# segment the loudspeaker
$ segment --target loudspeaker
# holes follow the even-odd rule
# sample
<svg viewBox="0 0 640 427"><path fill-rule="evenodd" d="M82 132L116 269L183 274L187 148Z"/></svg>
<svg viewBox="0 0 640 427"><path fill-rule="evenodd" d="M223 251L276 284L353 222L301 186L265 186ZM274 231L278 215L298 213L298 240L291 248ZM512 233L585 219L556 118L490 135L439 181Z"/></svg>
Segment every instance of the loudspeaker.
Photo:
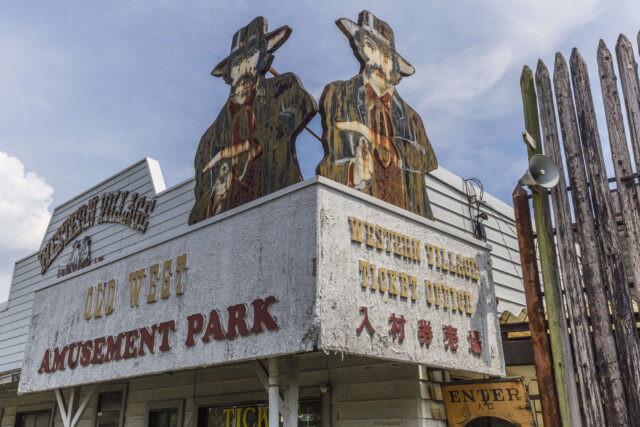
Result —
<svg viewBox="0 0 640 427"><path fill-rule="evenodd" d="M520 185L534 186L538 186L546 188L551 188L558 184L559 178L559 170L556 164L548 157L541 154L536 154L529 160L529 168L519 181Z"/></svg>

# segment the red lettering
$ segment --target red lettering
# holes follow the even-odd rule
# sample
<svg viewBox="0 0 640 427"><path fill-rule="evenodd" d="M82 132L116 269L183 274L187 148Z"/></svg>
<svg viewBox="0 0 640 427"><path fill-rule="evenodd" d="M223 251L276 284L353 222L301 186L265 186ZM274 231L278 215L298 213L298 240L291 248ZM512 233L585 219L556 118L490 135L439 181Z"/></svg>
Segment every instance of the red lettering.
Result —
<svg viewBox="0 0 640 427"><path fill-rule="evenodd" d="M187 338L185 342L185 346L195 346L194 334L201 332L203 327L204 321L204 317L201 313L197 313L187 317L188 323L188 329Z"/></svg>
<svg viewBox="0 0 640 427"><path fill-rule="evenodd" d="M228 327L227 338L232 339L238 336L238 332L242 336L246 336L250 334L245 321L246 311L246 306L243 304L239 304L237 305L228 307L228 320L229 318Z"/></svg>
<svg viewBox="0 0 640 427"><path fill-rule="evenodd" d="M121 352L122 341L125 335L124 333L119 333L114 341L113 336L107 336L107 348L104 361L107 362L113 360L119 361L122 357Z"/></svg>
<svg viewBox="0 0 640 427"><path fill-rule="evenodd" d="M66 353L68 349L68 346L64 346L62 350L60 352L57 346L54 350L53 364L51 368L52 372L54 372L57 370L61 371L65 369L65 359Z"/></svg>
<svg viewBox="0 0 640 427"><path fill-rule="evenodd" d="M201 340L206 343L211 341L211 335L216 340L223 340L225 337L217 310L212 310L210 313L209 321L204 335Z"/></svg>
<svg viewBox="0 0 640 427"><path fill-rule="evenodd" d="M79 343L73 343L69 346L67 362L67 366L71 369L75 369L77 367L79 360L81 351L81 347L82 343L78 342ZM73 354L74 356L74 349L78 349L75 353L75 360L73 356Z"/></svg>
<svg viewBox="0 0 640 427"><path fill-rule="evenodd" d="M169 337L169 331L171 330L175 331L176 329L175 321L171 320L166 322L160 323L158 326L158 330L162 335L162 341L159 350L164 352L170 350L170 347L168 339Z"/></svg>
<svg viewBox="0 0 640 427"><path fill-rule="evenodd" d="M91 340L76 342L61 348L47 349L41 362L38 373L49 373L63 370L67 367L74 369L79 365L85 367L91 364L100 364L112 361L143 356L148 352L153 354L155 350L156 334L161 335L160 351L164 352L171 349L169 337L171 331L176 331L176 324L174 320L160 323L111 336L101 337ZM202 332L204 320L202 314L197 314L193 320L190 316L191 340L196 333ZM213 335L215 339L223 339L224 335L215 331L216 325L212 323L208 328L209 335ZM218 316L217 321L217 327L221 328ZM140 343L136 342L139 337ZM122 348L124 340L124 351Z"/></svg>
<svg viewBox="0 0 640 427"><path fill-rule="evenodd" d="M150 332L148 328L144 327L139 329L140 335L140 343L138 355L143 356L145 355L144 346L146 346L149 352L153 354L154 352L155 336L157 329L157 325L153 324Z"/></svg>
<svg viewBox="0 0 640 427"><path fill-rule="evenodd" d="M125 359L137 356L136 345L136 339L139 334L137 329L135 330L129 331L125 333L125 347L123 357Z"/></svg>
<svg viewBox="0 0 640 427"><path fill-rule="evenodd" d="M264 324L268 330L273 330L278 329L278 325L269 312L269 308L271 304L277 301L274 296L270 296L265 299L266 300L258 299L252 302L254 313L254 322L252 327L251 332L256 333L263 332L262 324Z"/></svg>
<svg viewBox="0 0 640 427"><path fill-rule="evenodd" d="M50 373L50 351L48 348L45 352L44 356L39 369L37 373L42 374L43 372L47 373Z"/></svg>
<svg viewBox="0 0 640 427"><path fill-rule="evenodd" d="M94 341L89 340L85 341L82 345L82 351L81 349L82 354L80 360L80 365L84 367L88 366L91 360L91 356L92 354L91 349L93 342Z"/></svg>
<svg viewBox="0 0 640 427"><path fill-rule="evenodd" d="M93 356L91 360L91 364L100 364L104 362L103 347L106 341L105 337L102 337L94 339L93 344L94 349Z"/></svg>

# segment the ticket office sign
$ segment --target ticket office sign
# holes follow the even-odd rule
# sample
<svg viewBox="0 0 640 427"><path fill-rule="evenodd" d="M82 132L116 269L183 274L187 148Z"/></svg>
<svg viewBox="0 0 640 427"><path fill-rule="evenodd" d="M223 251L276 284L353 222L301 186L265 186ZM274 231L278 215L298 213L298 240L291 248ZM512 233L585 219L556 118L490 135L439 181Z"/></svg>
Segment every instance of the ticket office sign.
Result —
<svg viewBox="0 0 640 427"><path fill-rule="evenodd" d="M501 376L505 372L499 337L499 328L488 250L483 241L474 242L430 221L415 221L371 207L363 209L349 200L342 200L340 207L320 220L319 248L319 308L322 320L322 348L394 360L401 360L439 367ZM328 192L324 206L328 205L334 196Z"/></svg>
<svg viewBox="0 0 640 427"><path fill-rule="evenodd" d="M268 411L269 407L266 402L250 404L227 406L201 406L198 410L198 425L209 427L235 427L240 426L269 427L268 420ZM301 401L298 406L298 425L308 427L321 427L321 405L320 401Z"/></svg>

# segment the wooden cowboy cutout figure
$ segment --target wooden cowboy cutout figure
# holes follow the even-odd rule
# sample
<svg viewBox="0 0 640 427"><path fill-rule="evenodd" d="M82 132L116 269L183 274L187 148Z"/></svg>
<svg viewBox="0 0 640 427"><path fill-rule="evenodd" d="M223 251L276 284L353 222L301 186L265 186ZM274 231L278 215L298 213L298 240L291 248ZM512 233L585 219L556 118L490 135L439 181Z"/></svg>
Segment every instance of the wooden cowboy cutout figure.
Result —
<svg viewBox="0 0 640 427"><path fill-rule="evenodd" d="M421 119L418 114L401 99L394 88L404 76L414 74L414 68L396 52L393 33L388 24L366 11L361 11L357 24L346 18L339 19L336 24L349 39L354 53L361 65L360 73L349 81L337 81L326 86L320 100L323 134L322 139L325 156L317 167L317 174L327 177L425 217L433 219L425 185L425 174L437 167L437 160L428 139Z"/></svg>
<svg viewBox="0 0 640 427"><path fill-rule="evenodd" d="M288 25L267 33L267 19L258 17L245 27L236 32L232 42L231 53L214 68L212 75L223 78L231 87L230 96L214 122L201 138L194 161L196 178L195 195L196 201L189 217L190 225L293 184L302 180L295 148L295 138L317 111L317 106L310 94L305 91L297 76L289 72L267 80L265 75L273 60L273 54L289 37L291 29Z"/></svg>

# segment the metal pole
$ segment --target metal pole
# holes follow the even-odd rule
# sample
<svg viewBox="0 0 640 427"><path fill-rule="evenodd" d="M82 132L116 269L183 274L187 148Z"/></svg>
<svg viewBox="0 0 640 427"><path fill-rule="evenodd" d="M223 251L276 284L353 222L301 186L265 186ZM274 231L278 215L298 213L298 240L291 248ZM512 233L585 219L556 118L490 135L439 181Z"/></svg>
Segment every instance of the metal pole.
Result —
<svg viewBox="0 0 640 427"><path fill-rule="evenodd" d="M530 210L526 191L518 184L513 193L513 200L525 294L533 351L534 361L542 407L542 413L545 426L562 426L552 365L552 359L542 298L533 235Z"/></svg>
<svg viewBox="0 0 640 427"><path fill-rule="evenodd" d="M279 385L280 381L278 373L278 364L276 358L269 358L268 361L269 385L269 389L268 393L269 397L269 426L279 426L280 401L279 390Z"/></svg>
<svg viewBox="0 0 640 427"><path fill-rule="evenodd" d="M332 423L331 400L331 385L327 383L320 383L320 390L322 397L322 410L321 419L322 427L331 427Z"/></svg>

